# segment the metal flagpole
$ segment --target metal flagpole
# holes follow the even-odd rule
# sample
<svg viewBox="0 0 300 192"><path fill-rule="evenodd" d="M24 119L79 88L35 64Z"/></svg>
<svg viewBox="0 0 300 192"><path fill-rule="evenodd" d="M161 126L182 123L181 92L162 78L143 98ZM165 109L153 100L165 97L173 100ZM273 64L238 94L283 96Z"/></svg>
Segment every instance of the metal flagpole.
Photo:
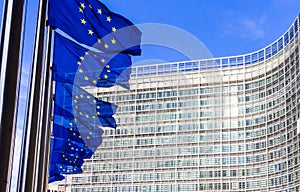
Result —
<svg viewBox="0 0 300 192"><path fill-rule="evenodd" d="M45 47L45 37L46 21L45 23L47 1L43 0L39 0L38 17L37 16L36 28L35 45L32 68L31 67L32 71L30 79L30 91L28 104L27 119L24 142L24 146L22 152L22 165L20 166L18 191L22 192L24 191L29 192L33 191L37 191L37 185L39 178L38 177L39 169L38 167L40 159L40 153L43 147L40 145L43 141L43 131L44 127L40 126L42 123L43 114L44 94L45 93L43 87L41 87L45 85L45 77L43 77L45 71L47 70L44 64L43 59Z"/></svg>
<svg viewBox="0 0 300 192"><path fill-rule="evenodd" d="M50 118L52 110L52 101L50 97L51 97L52 91L52 72L50 67L51 47L51 42L52 32L51 27L48 27L47 33L46 50L45 60L44 81L44 96L43 94L44 101L42 115L43 113L42 123L41 121L40 127L42 131L42 136L40 146L41 146L40 155L39 154L40 160L38 166L38 170L37 177L38 181L37 186L37 190L35 191L46 191L47 186L48 182L48 163L50 150L50 146L51 124L51 120Z"/></svg>
<svg viewBox="0 0 300 192"><path fill-rule="evenodd" d="M1 151L0 166L0 191L9 191L12 168L12 161L16 127L16 120L18 100L20 72L20 61L22 50L22 42L24 22L24 0L20 0L16 1L12 0L4 0L3 24L1 34L0 56L1 60L0 87L0 147Z"/></svg>

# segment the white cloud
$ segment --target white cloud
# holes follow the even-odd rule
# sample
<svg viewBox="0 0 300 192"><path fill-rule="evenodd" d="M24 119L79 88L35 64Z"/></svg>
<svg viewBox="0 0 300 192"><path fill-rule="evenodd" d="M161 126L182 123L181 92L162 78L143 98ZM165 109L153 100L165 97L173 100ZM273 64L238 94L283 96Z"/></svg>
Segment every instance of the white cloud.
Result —
<svg viewBox="0 0 300 192"><path fill-rule="evenodd" d="M242 25L243 29L244 27L245 33L241 35L243 35L247 38L263 38L265 34L263 29L262 28L261 24L260 24L262 19L261 18L257 21L253 20L249 18L245 18L241 20Z"/></svg>
<svg viewBox="0 0 300 192"><path fill-rule="evenodd" d="M251 18L247 16L244 16L240 14L232 12L228 12L223 21L219 23L218 24L220 28L221 32L220 34L223 36L232 36L239 37L245 39L257 39L265 37L264 25L265 25L267 19L266 15L261 15L260 17L256 18Z"/></svg>

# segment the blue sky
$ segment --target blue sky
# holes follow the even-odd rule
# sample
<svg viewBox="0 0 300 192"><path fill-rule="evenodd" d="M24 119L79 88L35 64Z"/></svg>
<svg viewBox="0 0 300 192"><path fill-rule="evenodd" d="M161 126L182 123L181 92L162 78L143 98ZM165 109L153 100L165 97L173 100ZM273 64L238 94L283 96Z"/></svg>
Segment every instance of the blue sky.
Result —
<svg viewBox="0 0 300 192"><path fill-rule="evenodd" d="M161 23L171 25L185 30L196 37L207 47L214 57L237 55L252 52L264 47L274 41L285 32L299 13L300 9L300 0L232 0L228 1L216 0L128 0L119 1L113 0L102 0L112 11L124 15L135 24L148 23ZM139 59L160 59L159 51L151 49L144 48L142 57ZM165 58L165 60L175 61L171 58Z"/></svg>
<svg viewBox="0 0 300 192"><path fill-rule="evenodd" d="M184 30L193 35L207 47L214 57L227 56L242 54L257 50L266 46L278 38L288 27L299 13L300 9L300 0L232 0L228 1L216 0L128 0L119 1L115 0L102 0L111 10L125 16L135 24L154 23L167 24ZM149 47L145 46L141 57L135 59L139 60L148 59L162 59L159 57L166 57L162 52L160 48ZM168 58L173 54L169 54L166 58L161 58L170 61L175 61L181 57ZM4 1L0 1L0 9Z"/></svg>

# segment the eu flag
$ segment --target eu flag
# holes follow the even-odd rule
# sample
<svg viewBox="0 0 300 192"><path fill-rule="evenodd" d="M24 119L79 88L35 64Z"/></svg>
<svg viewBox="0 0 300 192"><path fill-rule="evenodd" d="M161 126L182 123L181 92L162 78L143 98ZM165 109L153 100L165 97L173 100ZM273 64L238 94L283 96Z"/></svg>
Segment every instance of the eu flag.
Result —
<svg viewBox="0 0 300 192"><path fill-rule="evenodd" d="M96 147L89 147L84 143L86 142L78 142L64 138L53 137L50 142L54 145L53 146L51 150L52 153L55 152L70 154L77 155L81 158L84 159L90 158L93 154L96 149Z"/></svg>
<svg viewBox="0 0 300 192"><path fill-rule="evenodd" d="M55 181L64 179L63 174L81 173L84 160L91 157L94 153L96 149L102 142L103 126L116 128L116 122L113 116L116 112L117 106L111 103L99 100L82 88L87 86L106 87L111 87L115 85L119 85L129 90L129 80L131 72L131 57L127 54L134 55L140 55L141 32L126 18L110 11L107 7L97 0L49 0L48 13L48 24L53 27L59 28L78 42L84 44L83 46L77 44L56 33L54 37L53 66L53 79L55 83L54 115L53 122L53 129L51 141L51 151L49 167L49 183ZM91 48L84 48L89 45Z"/></svg>
<svg viewBox="0 0 300 192"><path fill-rule="evenodd" d="M51 183L56 181L60 181L66 178L61 174L61 173L55 164L49 164L49 172L48 183Z"/></svg>
<svg viewBox="0 0 300 192"><path fill-rule="evenodd" d="M115 85L119 85L129 90L129 80L131 71L131 67L132 63L130 56L121 53L117 54L106 54L93 51L85 48L77 44L57 33L55 33L54 40L54 48L53 59L54 67L54 80L58 80L59 76L64 78L68 81L76 84L82 86L110 87Z"/></svg>
<svg viewBox="0 0 300 192"><path fill-rule="evenodd" d="M52 152L51 156L51 160L50 163L55 164L73 165L74 166L82 166L84 162L84 160L78 155L74 154L70 154L63 152Z"/></svg>
<svg viewBox="0 0 300 192"><path fill-rule="evenodd" d="M68 117L70 119L77 121L83 125L87 127L97 127L101 128L101 126L105 127L109 127L116 128L116 120L112 117L116 112L117 106L111 103L99 100L95 97L81 88L73 84L63 83L65 82L56 81L55 92L57 93L55 96L54 121L59 116L63 116L64 118Z"/></svg>
<svg viewBox="0 0 300 192"><path fill-rule="evenodd" d="M82 166L84 162L83 158L92 156L93 153L94 152L87 148L84 148L84 144L80 144L74 145L73 141L71 145L71 141L59 138L53 138L52 136L50 146L51 146L51 150L49 166L49 174L48 181L49 183L62 180L65 178L62 174L66 173L79 173L82 171L80 167ZM70 151L66 149L69 147L75 152L70 152ZM68 144L65 143L68 142Z"/></svg>
<svg viewBox="0 0 300 192"><path fill-rule="evenodd" d="M71 165L59 164L50 164L51 167L56 167L59 171L60 173L65 174L72 174L81 173L83 172L80 166Z"/></svg>
<svg viewBox="0 0 300 192"><path fill-rule="evenodd" d="M49 4L48 23L49 25L60 29L79 42L96 48L106 53L125 53L135 55L140 55L141 53L140 45L141 41L141 33L139 29L133 25L133 23L121 15L111 12L106 6L97 0L49 0Z"/></svg>
<svg viewBox="0 0 300 192"><path fill-rule="evenodd" d="M55 123L53 125L53 129L52 136L56 138L61 138L79 143L84 143L87 147L94 148L99 146L102 142L102 138L103 130L98 128L94 128L86 127L82 125L78 122L72 121L74 122L70 121L69 122L68 124L66 120L64 125L59 125Z"/></svg>

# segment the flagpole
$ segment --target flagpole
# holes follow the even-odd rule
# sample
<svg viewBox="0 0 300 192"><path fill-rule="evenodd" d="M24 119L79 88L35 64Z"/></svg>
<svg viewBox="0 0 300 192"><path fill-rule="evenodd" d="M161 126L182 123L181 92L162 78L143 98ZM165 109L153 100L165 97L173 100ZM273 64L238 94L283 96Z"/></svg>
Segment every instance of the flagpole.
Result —
<svg viewBox="0 0 300 192"><path fill-rule="evenodd" d="M12 0L5 0L4 2L3 23L1 31L0 51L1 65L0 69L1 73L0 78L0 147L1 151L0 166L0 191L9 191L12 172L12 168L13 150L15 138L17 109L18 101L20 73L22 46L24 15L24 0L20 0L16 1Z"/></svg>
<svg viewBox="0 0 300 192"><path fill-rule="evenodd" d="M45 79L43 76L43 71L46 71L46 68L43 59L45 47L44 40L45 42L46 12L47 1L43 0L39 0L38 13L36 24L36 28L35 45L33 58L32 71L30 79L30 89L28 105L26 126L24 142L24 146L22 152L21 167L20 165L19 180L18 191L26 191L30 192L37 191L37 182L40 178L37 177L39 171L38 166L40 159L41 146L40 144L43 140L43 131L44 127L40 126L43 116L43 107L44 91L43 87Z"/></svg>
<svg viewBox="0 0 300 192"><path fill-rule="evenodd" d="M42 114L43 114L43 119L41 124L42 134L41 144L40 159L38 167L39 172L38 173L37 178L38 176L37 191L45 191L47 190L48 178L48 164L50 153L50 143L51 129L51 125L52 105L51 95L52 93L52 72L50 64L51 52L51 45L52 29L48 25L46 46L45 65L45 73L44 71L45 82L43 87L45 87L44 100L44 106Z"/></svg>

